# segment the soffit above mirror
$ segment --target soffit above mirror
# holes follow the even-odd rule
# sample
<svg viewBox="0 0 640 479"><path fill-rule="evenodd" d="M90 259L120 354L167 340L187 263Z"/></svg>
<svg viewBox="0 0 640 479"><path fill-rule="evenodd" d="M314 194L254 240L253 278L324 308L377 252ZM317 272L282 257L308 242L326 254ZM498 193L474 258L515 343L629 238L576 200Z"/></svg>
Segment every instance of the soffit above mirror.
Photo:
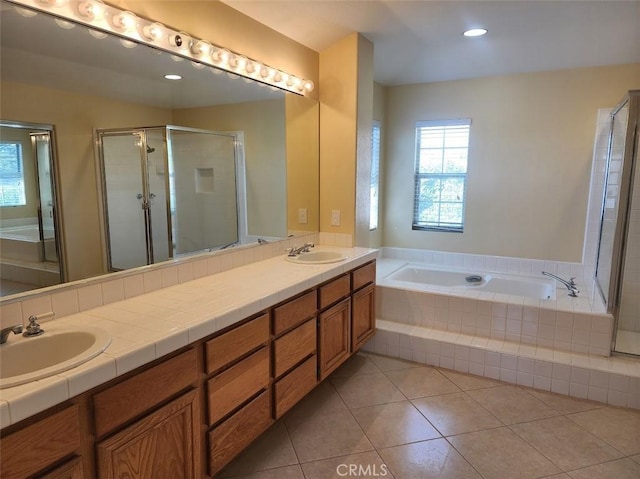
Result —
<svg viewBox="0 0 640 479"><path fill-rule="evenodd" d="M104 38L95 38L88 27L77 25L70 29L63 28L49 15L42 13L29 17L22 16L12 4L1 2L0 33L2 81L8 81L33 84L45 87L96 95L114 99L172 109L197 107L283 98L284 92L276 88L236 76L230 77L228 73L190 61L147 46L126 42L127 48L118 37L109 35ZM179 74L183 80L173 81L164 79L164 74Z"/></svg>

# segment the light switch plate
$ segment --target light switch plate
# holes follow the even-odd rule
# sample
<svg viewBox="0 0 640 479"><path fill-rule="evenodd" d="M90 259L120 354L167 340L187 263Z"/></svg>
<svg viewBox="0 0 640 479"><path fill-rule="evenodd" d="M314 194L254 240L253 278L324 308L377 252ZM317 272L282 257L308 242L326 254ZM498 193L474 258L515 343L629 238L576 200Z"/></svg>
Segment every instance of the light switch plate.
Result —
<svg viewBox="0 0 640 479"><path fill-rule="evenodd" d="M301 224L307 224L308 220L307 215L307 209L305 208L299 208L298 213L298 223Z"/></svg>
<svg viewBox="0 0 640 479"><path fill-rule="evenodd" d="M334 226L340 226L340 220L341 222L340 215L340 210L332 210L331 219L331 225Z"/></svg>

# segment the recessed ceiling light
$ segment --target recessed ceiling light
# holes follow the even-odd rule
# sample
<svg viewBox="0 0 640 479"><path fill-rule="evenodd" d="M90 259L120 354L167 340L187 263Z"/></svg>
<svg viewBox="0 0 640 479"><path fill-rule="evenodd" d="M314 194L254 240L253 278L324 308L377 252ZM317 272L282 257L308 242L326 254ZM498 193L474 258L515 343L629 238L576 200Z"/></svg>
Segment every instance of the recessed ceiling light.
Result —
<svg viewBox="0 0 640 479"><path fill-rule="evenodd" d="M177 74L168 74L164 75L164 78L170 80L181 80L182 78L182 76Z"/></svg>
<svg viewBox="0 0 640 479"><path fill-rule="evenodd" d="M481 28L473 28L475 29L470 29L464 32L463 33L464 36L469 37L476 37L484 35L487 33L487 29Z"/></svg>

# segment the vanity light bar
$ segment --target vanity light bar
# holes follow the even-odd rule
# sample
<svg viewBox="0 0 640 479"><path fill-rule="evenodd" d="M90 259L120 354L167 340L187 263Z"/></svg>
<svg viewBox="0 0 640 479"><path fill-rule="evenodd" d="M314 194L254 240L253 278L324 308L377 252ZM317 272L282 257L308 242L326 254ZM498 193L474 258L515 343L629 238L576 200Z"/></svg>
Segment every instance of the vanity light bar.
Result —
<svg viewBox="0 0 640 479"><path fill-rule="evenodd" d="M225 71L231 74L251 79L301 95L312 91L314 87L313 82L271 67L259 61L233 52L202 39L193 38L187 33L174 30L157 22L138 17L133 13L106 4L99 0L7 0L11 3L44 12L99 30L112 33L126 40L131 40L187 58L199 63Z"/></svg>

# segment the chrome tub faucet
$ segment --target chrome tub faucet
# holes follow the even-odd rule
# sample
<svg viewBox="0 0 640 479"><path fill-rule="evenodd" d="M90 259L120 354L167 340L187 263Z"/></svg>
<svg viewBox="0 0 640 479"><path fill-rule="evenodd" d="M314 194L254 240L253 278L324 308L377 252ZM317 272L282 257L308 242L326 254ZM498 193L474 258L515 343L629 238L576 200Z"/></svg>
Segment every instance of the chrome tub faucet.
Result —
<svg viewBox="0 0 640 479"><path fill-rule="evenodd" d="M542 270L542 274L553 278L562 283L567 288L568 292L568 296L573 297L577 297L579 292L580 292L577 288L575 281L575 277L571 277L568 281L561 278L553 274L543 271Z"/></svg>

